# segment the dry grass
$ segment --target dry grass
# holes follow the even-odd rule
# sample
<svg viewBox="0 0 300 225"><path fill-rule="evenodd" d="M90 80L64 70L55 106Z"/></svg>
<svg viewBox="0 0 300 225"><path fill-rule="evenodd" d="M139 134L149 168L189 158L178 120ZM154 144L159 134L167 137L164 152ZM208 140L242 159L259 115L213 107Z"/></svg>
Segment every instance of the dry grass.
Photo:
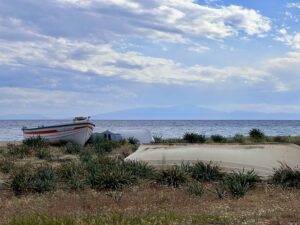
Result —
<svg viewBox="0 0 300 225"><path fill-rule="evenodd" d="M300 190L290 189L282 189L278 187L265 185L260 185L254 190L250 192L243 198L238 200L227 196L225 199L220 199L206 189L213 188L208 184L205 188L205 194L201 197L196 197L188 194L187 190L163 187L148 183L144 183L137 186L124 190L121 199L117 202L105 192L96 192L91 190L87 190L79 193L59 191L42 195L34 194L19 197L15 197L11 192L5 191L1 191L0 197L1 201L0 214L0 222L5 223L16 217L27 215L42 214L61 217L68 216L79 218L87 216L94 216L98 214L109 215L117 212L126 214L128 216L133 216L149 214L157 214L163 212L168 212L177 213L181 215L198 215L209 216L215 218L223 218L226 224L300 224ZM224 223L209 223L212 224L222 224Z"/></svg>

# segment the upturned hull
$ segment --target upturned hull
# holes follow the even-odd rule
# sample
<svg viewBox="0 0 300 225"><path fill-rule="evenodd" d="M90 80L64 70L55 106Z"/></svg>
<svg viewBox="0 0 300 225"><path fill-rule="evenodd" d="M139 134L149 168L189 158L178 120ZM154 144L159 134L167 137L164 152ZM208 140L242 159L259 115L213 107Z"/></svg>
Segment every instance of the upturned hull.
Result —
<svg viewBox="0 0 300 225"><path fill-rule="evenodd" d="M65 141L74 143L82 145L84 145L91 136L95 125L89 122L84 122L80 123L74 123L58 125L41 127L35 128L23 128L23 132L24 138L30 138L39 136L44 139L45 139L51 143L57 143L61 141Z"/></svg>

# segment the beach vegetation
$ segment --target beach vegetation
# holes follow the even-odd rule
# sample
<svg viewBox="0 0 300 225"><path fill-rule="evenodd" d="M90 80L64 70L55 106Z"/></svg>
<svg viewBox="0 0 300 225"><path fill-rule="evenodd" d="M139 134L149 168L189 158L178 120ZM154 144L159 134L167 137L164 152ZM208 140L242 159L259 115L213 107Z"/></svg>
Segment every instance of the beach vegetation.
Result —
<svg viewBox="0 0 300 225"><path fill-rule="evenodd" d="M118 190L135 183L137 179L131 171L126 169L122 162L111 158L101 157L96 159L89 161L86 165L88 181L92 188L98 190Z"/></svg>
<svg viewBox="0 0 300 225"><path fill-rule="evenodd" d="M188 178L186 173L179 167L178 166L174 166L174 167L166 169L161 170L156 173L156 181L158 184L165 185L172 187L177 188L181 185L186 183Z"/></svg>
<svg viewBox="0 0 300 225"><path fill-rule="evenodd" d="M16 157L22 159L26 156L28 156L31 152L30 148L26 145L18 145L9 143L8 145L7 143L7 148L8 152L7 153L11 156Z"/></svg>
<svg viewBox="0 0 300 225"><path fill-rule="evenodd" d="M211 138L213 142L218 143L225 143L227 141L226 137L225 137L221 135L217 134L218 135L212 135Z"/></svg>
<svg viewBox="0 0 300 225"><path fill-rule="evenodd" d="M185 133L183 137L183 141L184 140L189 143L205 143L206 141L207 140L205 135L194 133Z"/></svg>
<svg viewBox="0 0 300 225"><path fill-rule="evenodd" d="M15 168L15 164L12 159L6 158L2 158L0 161L0 172L5 173L3 174L8 174L14 170Z"/></svg>
<svg viewBox="0 0 300 225"><path fill-rule="evenodd" d="M241 144L246 142L246 139L244 135L240 134L237 134L232 137L232 142L235 143L240 143Z"/></svg>
<svg viewBox="0 0 300 225"><path fill-rule="evenodd" d="M194 195L200 197L204 194L204 187L202 183L197 181L193 182L192 182L187 185L187 189L188 193L191 193L189 194Z"/></svg>
<svg viewBox="0 0 300 225"><path fill-rule="evenodd" d="M219 166L217 165L213 165L211 161L210 163L205 163L200 161L193 165L191 169L191 177L198 181L206 181L204 182L210 181L214 181L222 179L223 175Z"/></svg>
<svg viewBox="0 0 300 225"><path fill-rule="evenodd" d="M33 190L39 193L47 192L55 190L57 186L57 177L54 169L50 166L46 164L40 166L34 171L32 180L33 184L32 183Z"/></svg>
<svg viewBox="0 0 300 225"><path fill-rule="evenodd" d="M72 190L78 191L80 190L84 190L86 185L86 171L84 165L80 162L68 162L63 164L58 167L56 171L60 181L65 184Z"/></svg>
<svg viewBox="0 0 300 225"><path fill-rule="evenodd" d="M35 169L34 169L28 165L23 166L19 167L12 177L11 185L10 185L15 194L22 194L28 192L36 192L41 193L55 190L56 188L57 182L56 175L54 170L51 166L44 164L46 165L41 165Z"/></svg>
<svg viewBox="0 0 300 225"><path fill-rule="evenodd" d="M141 161L128 161L123 163L124 170L128 171L132 173L132 175L136 176L137 178L148 179L152 178L154 174L154 168L145 162Z"/></svg>
<svg viewBox="0 0 300 225"><path fill-rule="evenodd" d="M299 188L300 190L300 169L294 169L288 166L289 165L282 164L282 166L278 169L275 170L273 175L272 178L273 183L278 184L284 187L288 187Z"/></svg>
<svg viewBox="0 0 300 225"><path fill-rule="evenodd" d="M29 147L34 149L45 148L49 146L49 142L48 144L47 140L44 139L40 136L36 136L38 137L33 137L27 138L23 140L23 145L25 145Z"/></svg>
<svg viewBox="0 0 300 225"><path fill-rule="evenodd" d="M35 151L35 155L38 159L42 159L49 160L49 161L52 160L52 156L49 149L48 148L44 149L46 148L40 148L42 149L38 149Z"/></svg>
<svg viewBox="0 0 300 225"><path fill-rule="evenodd" d="M15 172L12 177L12 180L10 186L14 193L17 194L22 194L27 192L32 191L33 185L33 173L32 168L28 165L24 165L26 166L19 167Z"/></svg>
<svg viewBox="0 0 300 225"><path fill-rule="evenodd" d="M78 154L82 151L83 147L81 145L70 142L67 143L63 146L64 150L65 153L70 154Z"/></svg>
<svg viewBox="0 0 300 225"><path fill-rule="evenodd" d="M266 136L265 135L260 129L255 129L255 128L249 131L249 136L255 141L260 141L264 140Z"/></svg>
<svg viewBox="0 0 300 225"><path fill-rule="evenodd" d="M244 196L250 189L254 187L256 183L260 181L260 177L252 170L247 172L244 171L240 172L242 171L237 172L235 171L227 175L226 174L225 181L224 181L226 185L228 191L235 197L239 198Z"/></svg>
<svg viewBox="0 0 300 225"><path fill-rule="evenodd" d="M127 138L128 143L132 145L138 145L139 144L139 140L133 137L128 137L130 138Z"/></svg>

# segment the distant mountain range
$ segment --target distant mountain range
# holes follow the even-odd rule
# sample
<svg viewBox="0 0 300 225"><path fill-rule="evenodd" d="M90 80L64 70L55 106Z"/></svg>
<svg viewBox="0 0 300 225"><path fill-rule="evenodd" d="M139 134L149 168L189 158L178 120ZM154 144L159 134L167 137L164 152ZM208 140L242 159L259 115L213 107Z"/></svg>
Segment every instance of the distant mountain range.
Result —
<svg viewBox="0 0 300 225"><path fill-rule="evenodd" d="M47 117L42 115L36 114L9 114L5 115L0 115L0 120L41 120L50 119Z"/></svg>
<svg viewBox="0 0 300 225"><path fill-rule="evenodd" d="M149 119L156 120L300 120L300 114L278 113L272 113L250 112L240 111L228 112L230 113L210 109L190 106L181 107L173 106L175 107L157 108L138 108L119 111L109 113L99 114L92 116L93 119L99 119L104 120L109 119L116 120L120 119L129 120L145 120Z"/></svg>
<svg viewBox="0 0 300 225"><path fill-rule="evenodd" d="M138 108L118 111L107 113L92 115L92 119L97 120L163 120L300 120L300 114L284 113L272 113L250 112L240 111L228 112L224 112L205 108L190 106L174 106L172 107L157 108L153 107L143 108ZM0 115L1 120L19 119L30 120L36 120L55 119L46 116L35 114L11 114L9 115ZM61 117L61 119L65 119L67 117Z"/></svg>

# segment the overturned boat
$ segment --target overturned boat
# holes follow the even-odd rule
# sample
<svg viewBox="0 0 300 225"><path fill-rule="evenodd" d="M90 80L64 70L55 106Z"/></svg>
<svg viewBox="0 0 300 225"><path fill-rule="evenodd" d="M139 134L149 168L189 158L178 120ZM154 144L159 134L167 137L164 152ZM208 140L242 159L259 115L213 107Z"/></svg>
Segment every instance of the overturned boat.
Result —
<svg viewBox="0 0 300 225"><path fill-rule="evenodd" d="M41 138L45 139L51 143L57 143L62 141L71 142L77 144L84 145L91 136L92 135L95 124L89 122L90 117L85 117L79 116L81 117L75 117L72 122L68 123L61 124L48 126L41 126L33 128L29 128L25 127L22 128L24 138L26 139L40 136Z"/></svg>
<svg viewBox="0 0 300 225"><path fill-rule="evenodd" d="M300 148L298 145L290 144L262 144L250 145L228 144L217 145L215 144L204 144L200 145L196 144L192 145L178 144L176 145L141 145L137 151L127 157L125 161L131 160L132 161L143 161L148 163L153 166L160 167L187 164L193 164L199 161L207 163L212 163L217 165L226 172L235 171L248 171L255 170L256 173L263 178L267 178L274 173L274 169L278 169L283 165L287 165L292 168L300 168Z"/></svg>

